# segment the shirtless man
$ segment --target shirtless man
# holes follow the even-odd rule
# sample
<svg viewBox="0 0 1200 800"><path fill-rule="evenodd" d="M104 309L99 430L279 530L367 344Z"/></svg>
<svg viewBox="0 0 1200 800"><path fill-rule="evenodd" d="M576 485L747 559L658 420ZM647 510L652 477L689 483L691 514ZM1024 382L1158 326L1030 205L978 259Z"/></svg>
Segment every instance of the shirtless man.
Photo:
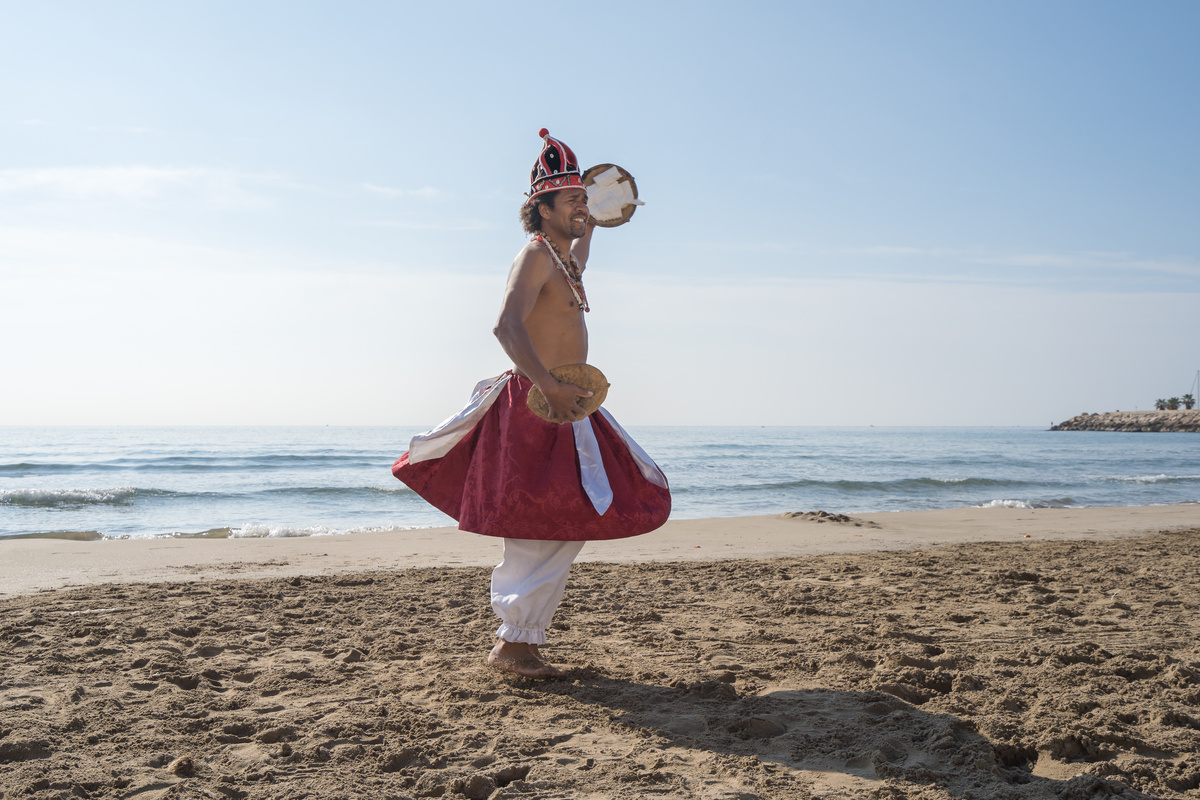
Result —
<svg viewBox="0 0 1200 800"><path fill-rule="evenodd" d="M491 575L491 605L502 623L486 663L494 668L526 677L562 677L563 671L544 661L539 648L563 594L571 564L586 541L636 536L662 526L670 511L670 497L666 479L654 463L603 408L590 415L576 401L592 392L554 379L549 370L562 365L587 363L588 340L584 314L589 310L582 280L594 226L589 220L587 193L573 151L542 129L543 148L531 174L531 191L521 211L522 227L535 238L522 249L512 265L494 333L513 365L512 371L480 383L466 409L434 430L413 438L408 451L393 465L393 474L458 522L460 529L503 538L505 555ZM536 385L547 398L551 422L536 416L526 405L529 390ZM579 465L585 459L592 468L585 477Z"/></svg>
<svg viewBox="0 0 1200 800"><path fill-rule="evenodd" d="M572 422L587 415L578 404L576 398L593 394L587 390L557 381L548 371L554 367L587 362L588 341L584 310L547 248L535 239L520 251L511 269L498 320L493 331L518 374L530 379L545 395L553 421ZM522 218L528 233L538 233L560 253L569 253L577 266L579 278L586 267L594 225L589 219L586 189L570 188L550 193L523 208ZM502 669L533 677L560 677L563 671L542 661L538 645L498 639L487 662Z"/></svg>
<svg viewBox="0 0 1200 800"><path fill-rule="evenodd" d="M532 241L520 251L511 269L498 320L493 331L518 373L530 379L544 394L550 407L552 419L568 423L586 415L576 401L578 396L590 396L591 392L556 380L548 371L554 367L587 362L588 338L583 308L555 262L553 254L540 242ZM594 225L589 219L586 189L572 188L550 193L534 203L523 217L533 218L538 227L530 233L538 233L560 253L569 252L581 278L588 257Z"/></svg>

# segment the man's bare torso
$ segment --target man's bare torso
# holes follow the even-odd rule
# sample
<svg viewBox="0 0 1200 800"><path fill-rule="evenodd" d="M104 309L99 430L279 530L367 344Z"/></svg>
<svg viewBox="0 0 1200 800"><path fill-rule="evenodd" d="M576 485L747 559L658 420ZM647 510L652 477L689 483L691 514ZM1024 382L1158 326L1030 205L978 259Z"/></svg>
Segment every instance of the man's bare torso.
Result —
<svg viewBox="0 0 1200 800"><path fill-rule="evenodd" d="M532 257L544 261L552 267L554 275L542 288L532 309L524 322L537 355L544 366L549 369L566 364L586 363L588 353L588 337L584 315L566 278L554 263L544 245L535 241L526 245Z"/></svg>

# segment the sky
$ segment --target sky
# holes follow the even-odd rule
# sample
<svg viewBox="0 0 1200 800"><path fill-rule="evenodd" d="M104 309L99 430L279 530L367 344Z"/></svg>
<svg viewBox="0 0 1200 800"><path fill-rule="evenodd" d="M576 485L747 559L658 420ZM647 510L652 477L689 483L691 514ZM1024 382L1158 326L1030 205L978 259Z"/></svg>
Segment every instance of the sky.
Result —
<svg viewBox="0 0 1200 800"><path fill-rule="evenodd" d="M1200 4L1183 0L1023 2L613 2L586 5L489 2L91 2L0 0L0 425L434 425L462 407L475 383L510 366L491 333L510 263L525 241L517 216L545 126L588 165L616 162L635 176L643 205L626 226L596 232L588 268L590 357L613 384L606 405L624 425L1048 425L1083 412L1152 409L1156 399L1192 392L1200 365L1200 47Z"/></svg>

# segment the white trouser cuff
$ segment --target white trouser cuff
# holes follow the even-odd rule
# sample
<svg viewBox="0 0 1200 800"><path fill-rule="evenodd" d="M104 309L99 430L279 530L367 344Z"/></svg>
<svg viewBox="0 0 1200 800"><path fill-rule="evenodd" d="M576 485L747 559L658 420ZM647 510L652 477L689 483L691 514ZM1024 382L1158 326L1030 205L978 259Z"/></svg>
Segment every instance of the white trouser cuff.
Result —
<svg viewBox="0 0 1200 800"><path fill-rule="evenodd" d="M526 643L533 645L543 645L547 641L544 627L520 627L511 623L505 622L499 626L496 632L497 638L510 642Z"/></svg>

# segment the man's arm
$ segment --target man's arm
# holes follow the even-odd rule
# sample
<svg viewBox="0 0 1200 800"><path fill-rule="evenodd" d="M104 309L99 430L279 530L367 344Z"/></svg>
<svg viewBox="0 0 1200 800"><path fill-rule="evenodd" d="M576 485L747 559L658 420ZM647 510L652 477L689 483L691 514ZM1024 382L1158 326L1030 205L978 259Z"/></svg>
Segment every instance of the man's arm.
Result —
<svg viewBox="0 0 1200 800"><path fill-rule="evenodd" d="M493 332L517 369L534 383L546 397L551 418L565 423L586 417L586 412L575 400L580 396L591 396L591 392L570 384L561 383L551 375L538 356L525 323L545 285L556 274L548 255L534 248L526 248L518 256L510 272L499 316Z"/></svg>
<svg viewBox="0 0 1200 800"><path fill-rule="evenodd" d="M574 258L582 272L586 267L586 263L590 253L590 245L595 225L589 216L586 226L586 230L583 236L573 241L571 245L570 252Z"/></svg>

